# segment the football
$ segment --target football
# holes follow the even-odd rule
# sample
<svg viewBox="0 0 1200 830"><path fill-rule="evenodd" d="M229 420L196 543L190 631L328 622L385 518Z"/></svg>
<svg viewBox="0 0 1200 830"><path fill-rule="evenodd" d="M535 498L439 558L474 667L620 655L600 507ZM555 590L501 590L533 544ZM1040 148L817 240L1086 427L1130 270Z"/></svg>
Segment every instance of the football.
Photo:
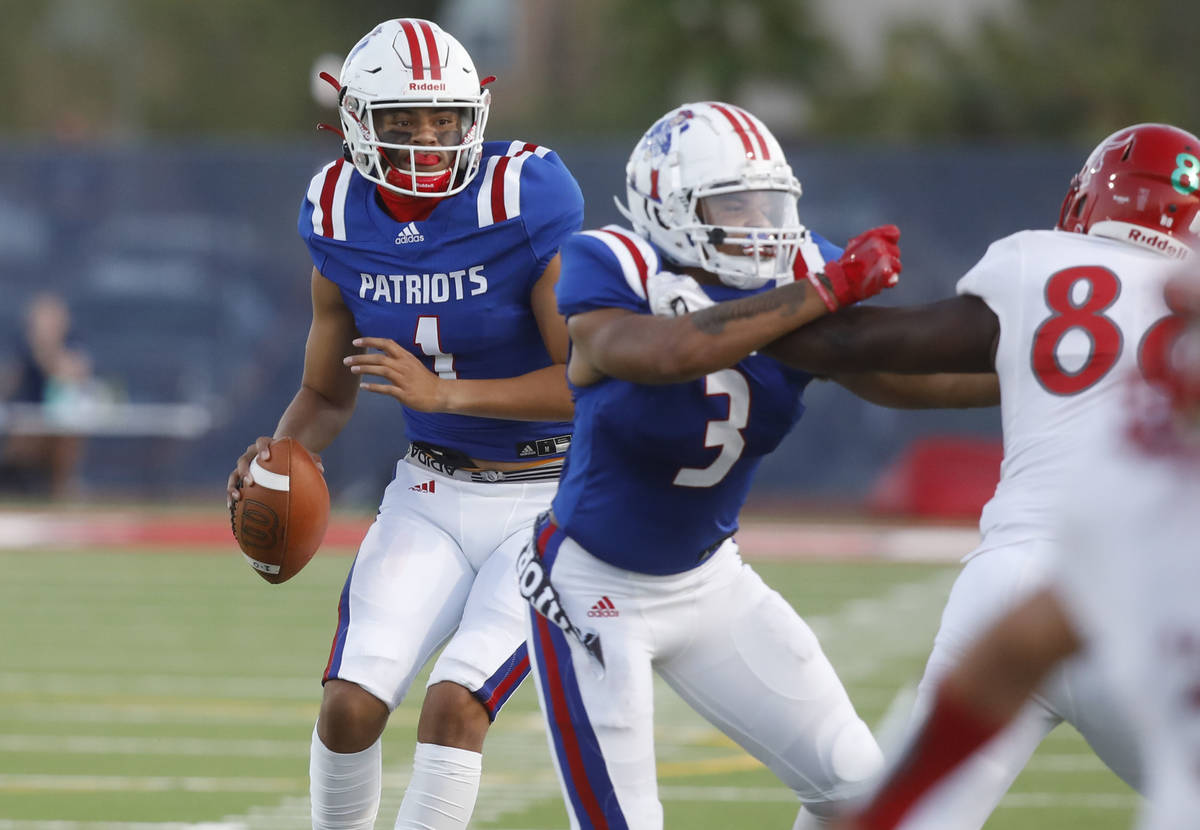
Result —
<svg viewBox="0 0 1200 830"><path fill-rule="evenodd" d="M252 483L242 485L232 515L233 533L246 560L261 577L273 584L285 582L301 570L313 556L321 543L328 524L330 505L328 490L322 474L305 448L289 437L272 441L270 458L264 463L256 456L251 463Z"/></svg>

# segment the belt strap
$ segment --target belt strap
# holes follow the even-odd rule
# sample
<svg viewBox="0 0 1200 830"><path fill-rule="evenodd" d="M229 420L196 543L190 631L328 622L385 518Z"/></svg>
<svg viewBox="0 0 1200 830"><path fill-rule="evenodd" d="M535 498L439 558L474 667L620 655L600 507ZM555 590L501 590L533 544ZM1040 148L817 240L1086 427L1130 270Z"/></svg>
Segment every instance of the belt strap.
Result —
<svg viewBox="0 0 1200 830"><path fill-rule="evenodd" d="M563 460L559 459L530 468L506 471L463 469L462 460L470 461L466 455L458 451L446 449L422 442L411 442L405 460L457 480L479 483L514 483L536 481L550 481L559 480L563 466Z"/></svg>

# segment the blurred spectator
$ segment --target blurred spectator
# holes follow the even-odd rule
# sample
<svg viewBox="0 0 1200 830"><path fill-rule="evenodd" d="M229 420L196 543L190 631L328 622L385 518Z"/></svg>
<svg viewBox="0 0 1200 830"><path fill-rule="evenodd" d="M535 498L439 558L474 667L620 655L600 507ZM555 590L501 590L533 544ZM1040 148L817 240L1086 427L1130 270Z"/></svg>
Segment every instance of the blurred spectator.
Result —
<svg viewBox="0 0 1200 830"><path fill-rule="evenodd" d="M48 494L59 499L77 490L77 470L83 447L83 436L54 428L61 419L56 416L70 411L92 381L92 367L90 357L72 340L69 308L61 297L52 293L39 293L31 299L24 312L23 336L15 351L15 357L0 380L4 400L10 404L39 405L43 408L39 419L21 419L23 424L41 423L45 431L7 429L0 455L0 486L27 494Z"/></svg>

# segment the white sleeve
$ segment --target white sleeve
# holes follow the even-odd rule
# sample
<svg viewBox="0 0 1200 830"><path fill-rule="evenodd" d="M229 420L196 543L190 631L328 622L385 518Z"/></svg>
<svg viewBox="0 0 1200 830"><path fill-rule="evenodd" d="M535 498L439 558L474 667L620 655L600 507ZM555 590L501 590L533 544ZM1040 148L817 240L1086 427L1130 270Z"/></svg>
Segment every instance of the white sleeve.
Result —
<svg viewBox="0 0 1200 830"><path fill-rule="evenodd" d="M1002 310L1016 304L1022 293L1023 271L1023 260L1021 234L1015 234L993 242L985 254L956 284L957 295L972 295L980 297L1003 320Z"/></svg>

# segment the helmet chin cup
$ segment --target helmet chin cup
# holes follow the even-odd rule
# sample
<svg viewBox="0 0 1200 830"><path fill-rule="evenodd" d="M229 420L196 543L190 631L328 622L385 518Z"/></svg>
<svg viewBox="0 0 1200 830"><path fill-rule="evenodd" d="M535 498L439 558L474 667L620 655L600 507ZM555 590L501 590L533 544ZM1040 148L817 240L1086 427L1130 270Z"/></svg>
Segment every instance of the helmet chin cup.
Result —
<svg viewBox="0 0 1200 830"><path fill-rule="evenodd" d="M424 196L441 196L449 190L453 176L453 172L451 168L436 172L428 173L412 173L392 167L387 172L384 186L395 192L406 195L418 193Z"/></svg>

